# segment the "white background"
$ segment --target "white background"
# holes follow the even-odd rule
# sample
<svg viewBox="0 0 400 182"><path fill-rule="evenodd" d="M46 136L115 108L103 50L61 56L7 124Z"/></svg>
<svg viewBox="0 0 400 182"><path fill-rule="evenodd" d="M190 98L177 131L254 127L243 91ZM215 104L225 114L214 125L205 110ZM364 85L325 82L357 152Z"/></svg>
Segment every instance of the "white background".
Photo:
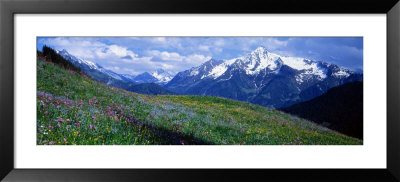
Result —
<svg viewBox="0 0 400 182"><path fill-rule="evenodd" d="M368 15L49 15L26 15L16 14L15 19L15 92L15 168L22 168L386 168L386 15L382 14ZM364 145L360 146L36 146L36 36L364 36Z"/></svg>

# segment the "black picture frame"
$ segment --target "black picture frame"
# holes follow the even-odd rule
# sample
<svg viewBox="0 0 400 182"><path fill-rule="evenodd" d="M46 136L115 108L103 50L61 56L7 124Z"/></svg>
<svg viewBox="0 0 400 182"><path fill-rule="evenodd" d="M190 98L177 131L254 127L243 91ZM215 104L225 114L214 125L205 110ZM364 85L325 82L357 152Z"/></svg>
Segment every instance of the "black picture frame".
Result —
<svg viewBox="0 0 400 182"><path fill-rule="evenodd" d="M218 0L170 0L166 1L160 0L79 0L0 0L0 101L0 179L7 181L150 181L259 181L360 181L400 181L400 126L399 122L400 115L399 108L400 100L399 96L400 86L399 82L400 74L400 24L400 3L396 0L377 1L373 0L305 0L301 1L287 0ZM381 169L100 169L14 169L14 50L14 15L26 13L67 13L71 14L102 13L231 13L315 13L317 17L319 13L379 13L387 15L387 169Z"/></svg>

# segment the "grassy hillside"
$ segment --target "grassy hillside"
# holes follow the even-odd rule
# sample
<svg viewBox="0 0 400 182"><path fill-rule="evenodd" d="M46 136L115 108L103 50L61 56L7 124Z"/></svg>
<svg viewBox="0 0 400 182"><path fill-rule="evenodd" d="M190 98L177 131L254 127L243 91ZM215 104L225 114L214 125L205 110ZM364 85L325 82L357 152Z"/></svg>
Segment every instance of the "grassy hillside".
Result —
<svg viewBox="0 0 400 182"><path fill-rule="evenodd" d="M337 87L332 88L322 95L308 101L292 105L291 107L280 109L283 111L300 117L305 118L322 125L350 136L362 139L363 137L363 82L350 82Z"/></svg>
<svg viewBox="0 0 400 182"><path fill-rule="evenodd" d="M98 145L153 144L258 144L262 145L301 144L362 144L361 140L343 135L305 120L278 111L255 105L216 97L200 96L190 96L142 95L108 86L92 79L83 74L64 69L52 63L38 59L37 64L37 144L72 144L81 145L94 144Z"/></svg>
<svg viewBox="0 0 400 182"><path fill-rule="evenodd" d="M152 95L175 95L177 94L173 92L167 89L166 89L159 85L154 83L143 83L139 84L127 87L125 90L131 91L137 93Z"/></svg>

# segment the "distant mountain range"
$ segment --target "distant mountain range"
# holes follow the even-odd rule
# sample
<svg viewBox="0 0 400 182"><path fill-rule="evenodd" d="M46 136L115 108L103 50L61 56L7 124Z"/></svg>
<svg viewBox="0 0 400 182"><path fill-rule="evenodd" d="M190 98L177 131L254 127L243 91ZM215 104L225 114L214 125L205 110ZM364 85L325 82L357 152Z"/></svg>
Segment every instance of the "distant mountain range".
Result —
<svg viewBox="0 0 400 182"><path fill-rule="evenodd" d="M138 75L123 74L119 74L112 71L104 68L100 65L91 61L79 58L71 54L64 49L60 51L57 50L56 52L75 65L79 67L86 72L91 76L102 81L104 81L110 85L112 85L117 80L135 83L137 84L144 83L156 83L160 85L164 85L168 82L173 78L175 74L173 72L169 72L162 69L158 69L152 73L144 72ZM101 78L99 74L102 74ZM103 76L106 75L106 78Z"/></svg>
<svg viewBox="0 0 400 182"><path fill-rule="evenodd" d="M162 86L168 83L175 75L173 72L166 71L162 69L158 69L155 71L150 73L146 72L144 72L140 74L135 76L135 75L124 74L123 76L130 79L134 82L139 83L155 83Z"/></svg>
<svg viewBox="0 0 400 182"><path fill-rule="evenodd" d="M305 102L299 103L286 108L281 109L282 111L307 119L347 135L363 139L363 82L350 82L337 87L332 88L322 95Z"/></svg>
<svg viewBox="0 0 400 182"><path fill-rule="evenodd" d="M144 89L142 93L152 94L167 93L173 93L191 95L199 95L218 96L257 104L274 108L282 108L286 107L315 98L327 92L330 88L354 81L363 81L363 75L352 71L346 68L320 61L314 61L306 58L282 56L268 51L266 48L261 46L244 56L228 60L218 60L212 59L199 66L180 72L176 74L160 69L150 73L144 72L138 75L123 74L119 74L104 68L96 63L73 56L65 50L57 51L58 53L92 77L109 85L125 89ZM147 84L139 87L135 85L144 83L155 83L159 86L156 93L148 92L157 86L153 84Z"/></svg>
<svg viewBox="0 0 400 182"><path fill-rule="evenodd" d="M281 56L270 52L263 47L259 47L247 55L229 60L218 60L212 59L206 62L201 65L179 73L163 87L181 94L198 95L219 96L232 99L249 102L273 108L280 108L285 107L314 98L321 95L331 88L348 82L359 81L363 81L363 75L342 67L324 62L318 61L313 61L305 58Z"/></svg>
<svg viewBox="0 0 400 182"><path fill-rule="evenodd" d="M162 84L171 77L168 72L166 72L160 69L153 73L156 77L153 76L146 72L136 76L119 74L112 71L104 68L100 65L91 61L79 58L69 53L65 49L61 51L55 50L56 53L60 55L65 59L70 62L77 67L82 71L91 77L95 79L108 85L139 93L154 95L160 95L164 94L168 95L175 94L175 93L166 89L159 85L155 84L148 84L151 83L158 83ZM165 78L162 76L165 75ZM148 77L145 76L148 75Z"/></svg>

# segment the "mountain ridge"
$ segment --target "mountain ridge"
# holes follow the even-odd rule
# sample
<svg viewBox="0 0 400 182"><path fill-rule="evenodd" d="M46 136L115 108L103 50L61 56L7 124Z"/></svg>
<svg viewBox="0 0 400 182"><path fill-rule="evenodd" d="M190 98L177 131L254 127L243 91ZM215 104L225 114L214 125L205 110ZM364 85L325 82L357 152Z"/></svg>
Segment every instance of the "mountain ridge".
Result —
<svg viewBox="0 0 400 182"><path fill-rule="evenodd" d="M284 107L316 97L324 93L330 88L352 81L362 81L362 74L354 72L346 68L320 61L315 61L304 58L283 56L270 52L264 47L261 46L244 56L228 60L218 60L212 59L199 66L177 73L175 77L164 86L175 92L183 94L219 96L253 103L274 108ZM233 92L226 92L230 90Z"/></svg>
<svg viewBox="0 0 400 182"><path fill-rule="evenodd" d="M153 95L160 95L165 94L170 95L177 94L161 86L156 84L152 84L140 83L134 81L130 78L126 76L121 75L110 70L104 68L100 65L91 61L82 59L70 54L64 49L60 51L59 50L55 50L49 47L45 46L44 45L43 49L46 53L46 55L51 55L49 60L55 59L52 57L57 57L64 60L64 64L68 63L73 65L74 70L78 70L83 72L85 74L96 80L111 86L123 89L134 92ZM39 50L37 55L43 55ZM66 66L69 68L72 66Z"/></svg>
<svg viewBox="0 0 400 182"><path fill-rule="evenodd" d="M169 72L162 69L158 69L153 72L149 73L150 72L144 72L138 75L124 74L115 73L115 72L105 68L102 66L98 64L88 60L80 58L69 53L67 50L63 49L64 50L55 50L55 51L66 59L72 62L72 63L81 67L85 70L94 70L100 72L117 80L120 80L128 82L137 83L156 83L162 86L166 84L167 82L171 80L174 75L174 73L173 72Z"/></svg>

